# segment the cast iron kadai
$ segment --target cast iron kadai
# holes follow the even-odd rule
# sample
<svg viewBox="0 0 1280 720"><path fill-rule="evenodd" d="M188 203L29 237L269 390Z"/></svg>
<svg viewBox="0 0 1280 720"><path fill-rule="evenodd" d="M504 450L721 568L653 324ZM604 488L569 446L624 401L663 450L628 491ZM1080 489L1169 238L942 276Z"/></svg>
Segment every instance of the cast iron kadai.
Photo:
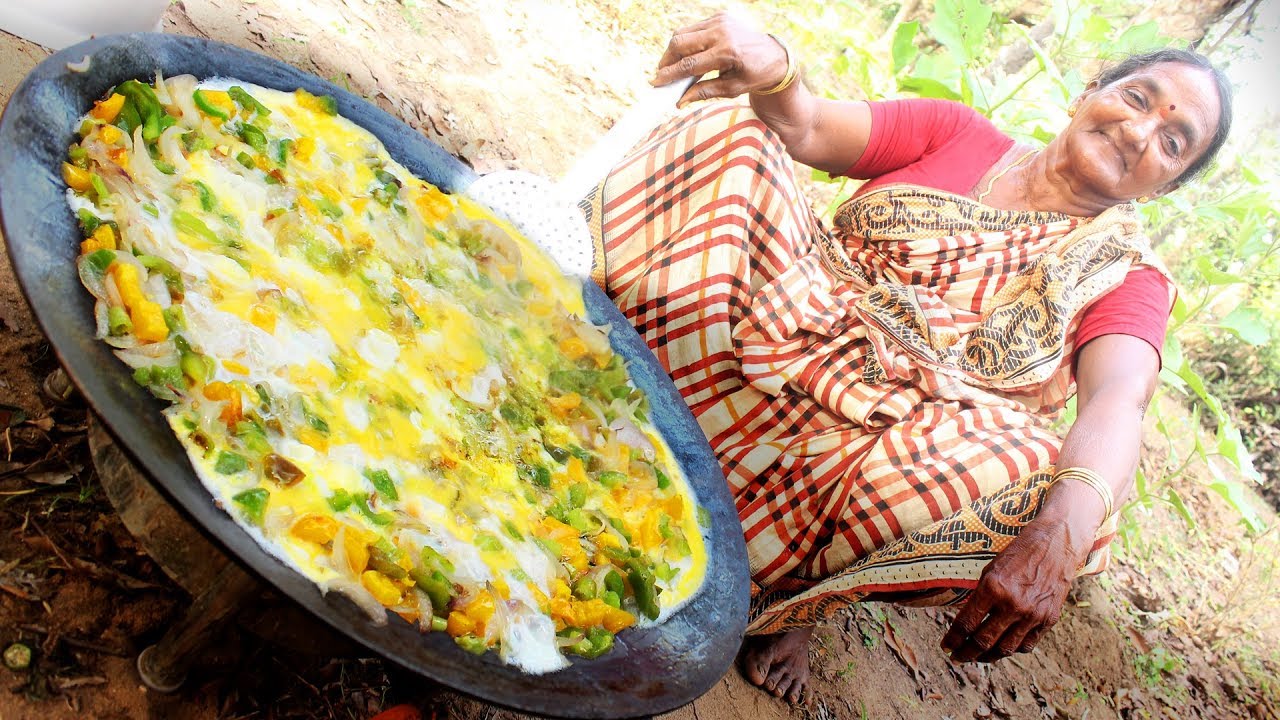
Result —
<svg viewBox="0 0 1280 720"><path fill-rule="evenodd" d="M393 615L386 627L375 627L355 605L337 594L322 595L314 584L267 553L223 511L215 506L160 413L163 404L133 382L127 369L95 335L91 297L80 284L75 268L80 233L65 200L60 168L80 117L111 87L129 78L150 82L157 70L168 76L229 77L288 92L298 88L335 97L341 114L372 132L408 170L448 192L460 192L476 178L469 168L390 115L339 87L273 59L232 46L196 38L146 33L95 38L55 54L36 67L15 91L0 121L0 222L19 283L63 367L123 448L192 521L248 568L329 625L373 651L409 669L479 698L522 711L565 717L627 717L665 712L695 699L717 682L732 662L745 630L748 606L748 570L740 527L721 471L690 412L647 347L601 290L588 281L583 292L592 322L612 324L612 347L630 362L634 379L650 398L655 423L671 447L713 523L707 532L708 570L704 586L692 601L662 625L622 631L612 652L594 662L577 659L565 670L541 676L527 675L490 654L475 657L460 650L445 633L423 633ZM87 71L68 69L88 56Z"/></svg>

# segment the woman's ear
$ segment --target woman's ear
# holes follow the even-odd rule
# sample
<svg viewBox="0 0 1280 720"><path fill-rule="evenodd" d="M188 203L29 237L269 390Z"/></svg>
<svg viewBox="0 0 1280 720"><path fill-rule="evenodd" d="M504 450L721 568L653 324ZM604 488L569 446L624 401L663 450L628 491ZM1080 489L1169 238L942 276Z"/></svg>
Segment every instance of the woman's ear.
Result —
<svg viewBox="0 0 1280 720"><path fill-rule="evenodd" d="M1099 86L1097 81L1090 81L1086 87L1071 103L1069 107L1068 114L1073 116L1076 110L1084 101L1098 90Z"/></svg>
<svg viewBox="0 0 1280 720"><path fill-rule="evenodd" d="M1154 199L1161 197L1178 189L1181 185L1181 182L1173 181L1149 194L1149 198Z"/></svg>

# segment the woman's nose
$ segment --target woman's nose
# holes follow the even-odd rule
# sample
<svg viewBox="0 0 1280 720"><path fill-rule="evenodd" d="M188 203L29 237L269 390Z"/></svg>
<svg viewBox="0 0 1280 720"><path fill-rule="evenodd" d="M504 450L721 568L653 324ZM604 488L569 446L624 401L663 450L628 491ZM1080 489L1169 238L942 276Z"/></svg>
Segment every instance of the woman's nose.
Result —
<svg viewBox="0 0 1280 720"><path fill-rule="evenodd" d="M1138 151L1145 149L1147 143L1156 131L1161 119L1155 113L1145 112L1130 118L1121 124L1122 137L1124 142Z"/></svg>

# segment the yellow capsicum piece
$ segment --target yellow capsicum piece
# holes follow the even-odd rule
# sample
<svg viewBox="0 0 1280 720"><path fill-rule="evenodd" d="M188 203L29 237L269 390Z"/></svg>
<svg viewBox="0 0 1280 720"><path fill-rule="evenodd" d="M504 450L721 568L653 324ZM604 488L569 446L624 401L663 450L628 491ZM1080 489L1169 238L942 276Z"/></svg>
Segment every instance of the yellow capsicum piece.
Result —
<svg viewBox="0 0 1280 720"><path fill-rule="evenodd" d="M336 535L338 528L337 522L329 517L317 514L307 514L294 523L290 530L291 534L300 539L323 545L332 541Z"/></svg>
<svg viewBox="0 0 1280 720"><path fill-rule="evenodd" d="M361 574L361 583L382 606L390 607L400 604L402 600L402 593L400 588L382 573L372 570L368 570Z"/></svg>
<svg viewBox="0 0 1280 720"><path fill-rule="evenodd" d="M90 113L91 116L107 123L113 123L121 111L126 98L122 95L114 92L109 98L96 102Z"/></svg>
<svg viewBox="0 0 1280 720"><path fill-rule="evenodd" d="M94 232L91 237L81 243L81 254L88 254L103 249L113 250L117 249L115 234L111 226L103 224L99 226Z"/></svg>
<svg viewBox="0 0 1280 720"><path fill-rule="evenodd" d="M164 320L161 307L147 298L141 289L138 271L133 265L121 262L113 262L108 269L114 280L134 327L134 336L145 342L157 342L166 338L169 332L168 327Z"/></svg>
<svg viewBox="0 0 1280 720"><path fill-rule="evenodd" d="M89 171L64 162L62 168L62 176L67 185L77 192L88 192L92 185L92 176Z"/></svg>

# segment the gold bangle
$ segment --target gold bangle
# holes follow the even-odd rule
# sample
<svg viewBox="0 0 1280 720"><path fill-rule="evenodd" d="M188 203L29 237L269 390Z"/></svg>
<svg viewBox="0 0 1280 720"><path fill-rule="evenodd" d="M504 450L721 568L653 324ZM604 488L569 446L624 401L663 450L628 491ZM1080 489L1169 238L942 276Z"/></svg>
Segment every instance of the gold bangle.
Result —
<svg viewBox="0 0 1280 720"><path fill-rule="evenodd" d="M776 41L782 48L786 57L787 63L786 71L781 81L773 87L766 90L752 91L752 94L764 96L779 93L785 90L791 86L799 75L799 68L794 59L794 55L788 45L775 35L769 33L769 37Z"/></svg>
<svg viewBox="0 0 1280 720"><path fill-rule="evenodd" d="M1067 479L1073 479L1078 480L1093 488L1099 495L1103 501L1105 510L1104 519L1112 516L1114 503L1113 492L1110 487L1097 472L1085 467L1072 467L1058 470L1055 474L1053 479L1054 483Z"/></svg>

